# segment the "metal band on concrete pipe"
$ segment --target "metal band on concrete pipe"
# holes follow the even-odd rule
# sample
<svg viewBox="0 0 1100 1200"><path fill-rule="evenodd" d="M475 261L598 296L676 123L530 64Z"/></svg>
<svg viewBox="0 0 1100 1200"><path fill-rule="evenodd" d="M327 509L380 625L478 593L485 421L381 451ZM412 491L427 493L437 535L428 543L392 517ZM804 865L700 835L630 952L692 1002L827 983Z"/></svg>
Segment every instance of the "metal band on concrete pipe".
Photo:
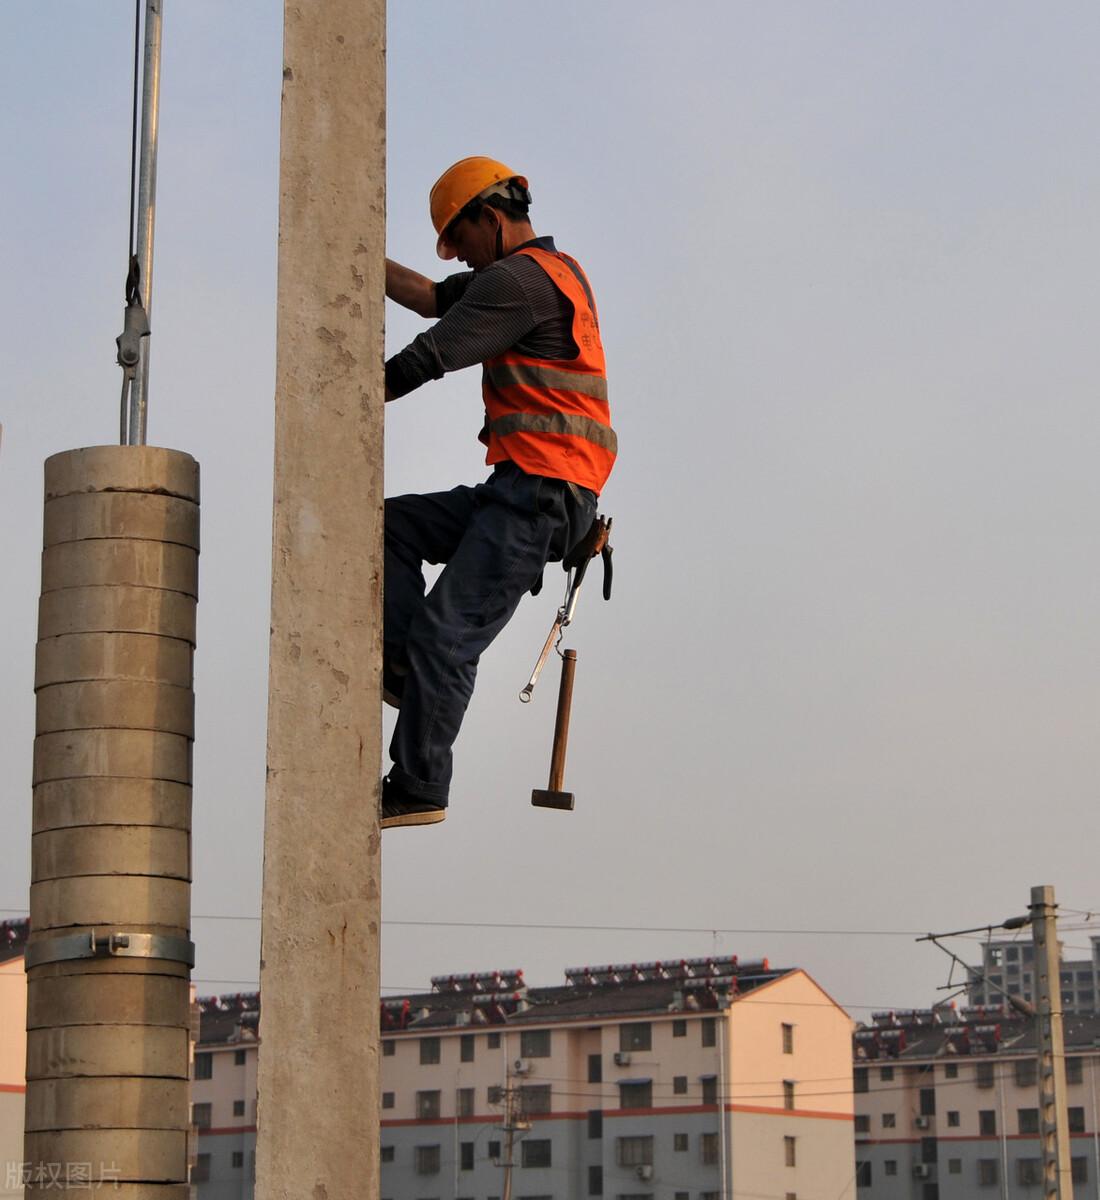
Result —
<svg viewBox="0 0 1100 1200"><path fill-rule="evenodd" d="M199 513L198 464L186 453L144 446L106 446L63 452L46 461L44 543L36 670L37 717L33 775L33 825L28 986L25 1163L27 1195L107 1186L123 1200L188 1200L190 1032L189 980L191 765Z"/></svg>

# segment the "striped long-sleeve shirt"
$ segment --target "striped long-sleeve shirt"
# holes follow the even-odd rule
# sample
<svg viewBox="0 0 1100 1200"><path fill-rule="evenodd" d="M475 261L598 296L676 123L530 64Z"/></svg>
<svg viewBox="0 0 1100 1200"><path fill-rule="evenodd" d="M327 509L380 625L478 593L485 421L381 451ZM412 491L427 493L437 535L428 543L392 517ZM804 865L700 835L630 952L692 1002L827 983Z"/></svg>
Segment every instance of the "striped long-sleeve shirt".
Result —
<svg viewBox="0 0 1100 1200"><path fill-rule="evenodd" d="M394 397L405 395L429 380L480 363L512 348L529 357L557 360L575 358L579 351L572 337L572 306L532 257L512 254L478 272L461 272L436 284L438 321L385 363L386 386ZM553 252L555 248L552 237L539 237L524 244Z"/></svg>

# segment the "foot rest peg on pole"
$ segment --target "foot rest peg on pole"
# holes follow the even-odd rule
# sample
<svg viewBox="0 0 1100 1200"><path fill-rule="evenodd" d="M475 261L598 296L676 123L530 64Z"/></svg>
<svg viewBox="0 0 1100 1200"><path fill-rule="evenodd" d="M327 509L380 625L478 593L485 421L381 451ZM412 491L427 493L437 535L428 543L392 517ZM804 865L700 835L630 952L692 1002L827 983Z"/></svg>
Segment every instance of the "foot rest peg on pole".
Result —
<svg viewBox="0 0 1100 1200"><path fill-rule="evenodd" d="M562 667L548 787L548 789L533 789L531 800L532 806L569 811L574 809L574 794L562 790L564 774L574 677L577 657L576 650L566 649L562 655Z"/></svg>

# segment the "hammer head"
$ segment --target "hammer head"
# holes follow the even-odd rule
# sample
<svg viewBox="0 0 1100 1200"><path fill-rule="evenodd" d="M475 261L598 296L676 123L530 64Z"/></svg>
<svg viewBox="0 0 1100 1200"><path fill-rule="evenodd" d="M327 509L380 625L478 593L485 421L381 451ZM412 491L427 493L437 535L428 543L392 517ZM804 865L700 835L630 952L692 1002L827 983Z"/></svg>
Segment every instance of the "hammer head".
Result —
<svg viewBox="0 0 1100 1200"><path fill-rule="evenodd" d="M531 802L533 806L568 811L572 811L574 807L574 794L569 792L534 789L532 793Z"/></svg>

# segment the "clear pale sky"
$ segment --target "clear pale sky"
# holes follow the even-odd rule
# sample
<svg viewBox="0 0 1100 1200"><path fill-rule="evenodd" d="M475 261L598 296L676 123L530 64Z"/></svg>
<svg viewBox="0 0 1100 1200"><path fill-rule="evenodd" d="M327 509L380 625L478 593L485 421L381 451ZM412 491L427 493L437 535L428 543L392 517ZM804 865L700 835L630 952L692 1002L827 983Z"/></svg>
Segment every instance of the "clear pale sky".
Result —
<svg viewBox="0 0 1100 1200"><path fill-rule="evenodd" d="M584 263L599 299L621 457L601 506L615 517L616 594L608 606L589 587L569 640L580 653L567 782L578 798L573 815L532 810L529 791L546 783L556 670L526 708L517 702L565 580L555 569L486 656L458 751L451 813L444 826L385 835L383 985L394 990L425 986L431 974L520 966L539 984L583 963L734 953L804 967L854 1014L934 1000L947 960L905 932L978 926L1025 910L1031 884L1052 883L1068 908L1098 909L1099 439L1100 188L1100 9L1090 2L581 2L443 4L393 4L389 32L389 254L438 278L426 193L441 169L465 154L490 153L530 176L535 226ZM281 4L166 0L149 442L190 451L203 465L203 520L195 762L194 923L201 992L242 990L257 976L266 693ZM116 440L126 231L133 3L6 0L0 9L0 150L2 445L0 451L1 907L24 912L28 884L35 616L39 584L42 461L54 451ZM483 478L477 370L428 386L387 409L387 491L434 490ZM391 308L386 341L397 351L424 323ZM496 924L640 927L635 931L492 928ZM1087 945L1086 930L1064 930L1069 947Z"/></svg>

